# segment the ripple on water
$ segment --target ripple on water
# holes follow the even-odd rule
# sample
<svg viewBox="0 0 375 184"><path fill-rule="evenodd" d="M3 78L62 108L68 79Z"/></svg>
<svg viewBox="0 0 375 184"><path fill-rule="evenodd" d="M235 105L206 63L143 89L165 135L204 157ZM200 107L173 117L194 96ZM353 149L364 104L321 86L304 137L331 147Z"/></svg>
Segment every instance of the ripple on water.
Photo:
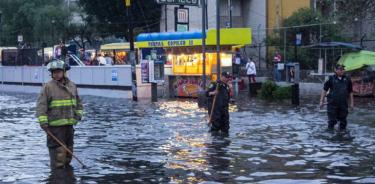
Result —
<svg viewBox="0 0 375 184"><path fill-rule="evenodd" d="M288 174L285 172L256 172L249 175L252 176L259 177L272 176L280 176Z"/></svg>
<svg viewBox="0 0 375 184"><path fill-rule="evenodd" d="M281 184L294 184L298 183L309 184L323 184L327 183L327 181L322 179L308 180L287 179L272 179L270 180L265 180L257 182L257 183L262 184L276 184L274 183Z"/></svg>

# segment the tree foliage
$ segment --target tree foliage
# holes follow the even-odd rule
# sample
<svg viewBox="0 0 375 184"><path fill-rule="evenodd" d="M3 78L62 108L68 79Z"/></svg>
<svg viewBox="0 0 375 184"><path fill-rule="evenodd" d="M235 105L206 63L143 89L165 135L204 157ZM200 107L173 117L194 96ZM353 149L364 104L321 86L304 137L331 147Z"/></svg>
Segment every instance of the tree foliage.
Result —
<svg viewBox="0 0 375 184"><path fill-rule="evenodd" d="M363 19L367 17L372 14L373 15L375 11L375 1L373 0L323 0L319 0L318 5L322 11L324 15L333 15L337 16L338 20L348 23L348 22L352 23L354 18ZM334 6L336 6L335 12L334 10Z"/></svg>
<svg viewBox="0 0 375 184"><path fill-rule="evenodd" d="M283 27L286 27L287 29L277 29L267 38L266 43L271 46L275 46L275 49L280 50L282 54L285 47L286 54L285 58L289 61L294 61L295 55L294 48L296 40L296 34L302 34L302 40L301 45L304 46L319 43L320 38L322 42L331 41L345 41L345 39L340 36L341 25L328 17L328 18L323 16L318 12L313 11L309 8L302 8L295 12L289 17L283 21ZM312 50L308 48L304 48L298 47L297 57L302 69L311 69L316 68L317 64L318 56L316 50ZM272 61L273 55L269 55L269 60ZM284 48L284 38L286 41ZM286 34L284 31L286 30Z"/></svg>
<svg viewBox="0 0 375 184"><path fill-rule="evenodd" d="M96 25L99 36L103 38L114 35L114 36L119 37L127 37L128 24L130 20L129 16L127 16L126 7L124 3L126 1L118 0L113 1L93 0L80 0L79 2L83 9L87 14L88 18L92 20L91 24L95 24ZM145 0L132 0L131 11L133 19L131 22L134 25L136 34L140 32L155 32L159 31L159 25L161 13L160 9L160 5L156 4L155 1Z"/></svg>
<svg viewBox="0 0 375 184"><path fill-rule="evenodd" d="M55 44L61 39L66 40L68 36L65 31L68 26L69 21L71 17L68 9L64 5L64 0L0 0L0 10L3 14L2 19L0 44L5 45L17 45L17 35L23 35L25 43L34 43L34 46L40 46L43 41L50 45Z"/></svg>
<svg viewBox="0 0 375 184"><path fill-rule="evenodd" d="M375 15L375 1L373 0L318 0L318 7L323 14L324 15L332 17L339 22L343 23L346 29L352 29L353 39L357 40L363 36L364 31L365 27L367 27L370 25L366 25L367 19L372 19ZM372 34L366 35L368 36ZM369 32L369 30L366 31Z"/></svg>

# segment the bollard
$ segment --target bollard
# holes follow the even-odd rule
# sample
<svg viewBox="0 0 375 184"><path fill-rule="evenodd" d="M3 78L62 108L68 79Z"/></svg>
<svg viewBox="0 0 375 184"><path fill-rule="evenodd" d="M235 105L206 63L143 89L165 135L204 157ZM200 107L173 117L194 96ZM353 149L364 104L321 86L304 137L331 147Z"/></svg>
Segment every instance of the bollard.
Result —
<svg viewBox="0 0 375 184"><path fill-rule="evenodd" d="M238 79L237 78L231 82L233 82L233 84L234 96L237 97L239 93Z"/></svg>
<svg viewBox="0 0 375 184"><path fill-rule="evenodd" d="M261 87L262 84L260 83L250 83L249 86L249 95L252 96L256 96L258 91Z"/></svg>
<svg viewBox="0 0 375 184"><path fill-rule="evenodd" d="M157 83L151 83L151 101L153 102L157 102Z"/></svg>
<svg viewBox="0 0 375 184"><path fill-rule="evenodd" d="M299 85L300 84L296 83L292 85L292 100L291 98L292 102L292 106L293 105L299 106L300 104L299 89Z"/></svg>

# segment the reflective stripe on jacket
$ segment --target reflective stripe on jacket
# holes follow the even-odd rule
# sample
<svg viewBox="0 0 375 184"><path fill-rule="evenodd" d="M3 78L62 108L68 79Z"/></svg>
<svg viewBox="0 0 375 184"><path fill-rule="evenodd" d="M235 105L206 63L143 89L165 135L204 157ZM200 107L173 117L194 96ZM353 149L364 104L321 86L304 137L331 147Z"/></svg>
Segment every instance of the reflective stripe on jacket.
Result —
<svg viewBox="0 0 375 184"><path fill-rule="evenodd" d="M51 126L55 126L74 125L82 118L83 112L83 107L77 91L76 85L67 78L65 85L54 80L49 81L48 83L44 85L39 96L37 103L37 114L38 122L41 124L47 123Z"/></svg>

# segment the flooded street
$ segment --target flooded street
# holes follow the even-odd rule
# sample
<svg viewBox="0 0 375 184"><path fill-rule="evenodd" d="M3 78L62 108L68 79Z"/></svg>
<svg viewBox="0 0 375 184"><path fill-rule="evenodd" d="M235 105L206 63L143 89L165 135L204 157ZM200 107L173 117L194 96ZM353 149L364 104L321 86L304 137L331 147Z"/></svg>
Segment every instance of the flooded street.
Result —
<svg viewBox="0 0 375 184"><path fill-rule="evenodd" d="M331 133L326 131L326 113L317 109L318 99L303 99L301 107L295 108L286 103L269 103L245 97L241 97L237 104L231 106L231 128L229 137L213 136L208 132L205 111L198 109L196 102L187 100L165 100L157 103L141 102L135 103L129 100L84 96L85 117L81 123L75 127L75 154L89 167L83 170L75 159L72 163L73 169L66 169L51 174L49 167L49 159L45 133L41 131L35 117L36 94L16 94L0 92L0 183L161 183L310 183L375 183L375 99L356 99L357 108L349 115L348 133Z"/></svg>

